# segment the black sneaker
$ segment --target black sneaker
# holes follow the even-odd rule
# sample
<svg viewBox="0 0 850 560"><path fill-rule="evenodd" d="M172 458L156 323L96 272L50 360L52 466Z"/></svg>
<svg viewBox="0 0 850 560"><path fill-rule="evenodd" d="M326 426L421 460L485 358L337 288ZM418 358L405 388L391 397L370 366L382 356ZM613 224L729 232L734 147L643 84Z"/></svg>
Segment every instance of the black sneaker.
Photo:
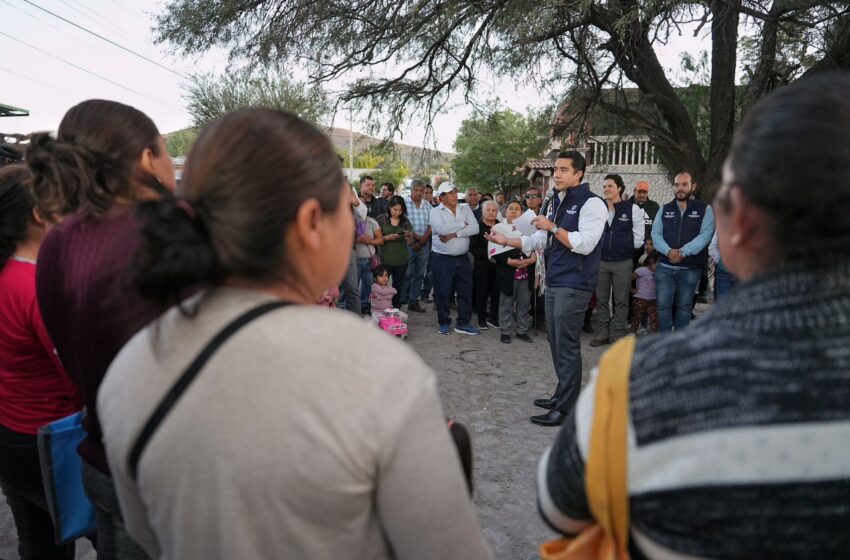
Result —
<svg viewBox="0 0 850 560"><path fill-rule="evenodd" d="M511 337L512 336L503 334L502 336L501 334L500 340L502 343L509 344L511 343Z"/></svg>
<svg viewBox="0 0 850 560"><path fill-rule="evenodd" d="M478 324L478 329L482 331L489 330L489 328L486 321L479 321Z"/></svg>
<svg viewBox="0 0 850 560"><path fill-rule="evenodd" d="M500 328L500 327L497 321L495 324L494 322L488 320L486 323L489 327L496 329Z"/></svg>
<svg viewBox="0 0 850 560"><path fill-rule="evenodd" d="M516 338L525 342L532 343L533 339L526 333L521 333L523 334L518 334L517 333Z"/></svg>

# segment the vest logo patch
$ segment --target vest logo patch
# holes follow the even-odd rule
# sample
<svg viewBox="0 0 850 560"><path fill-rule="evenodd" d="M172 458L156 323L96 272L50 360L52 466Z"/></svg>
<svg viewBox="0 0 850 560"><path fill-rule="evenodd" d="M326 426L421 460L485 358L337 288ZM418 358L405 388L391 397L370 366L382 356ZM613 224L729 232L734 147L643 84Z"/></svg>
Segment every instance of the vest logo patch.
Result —
<svg viewBox="0 0 850 560"><path fill-rule="evenodd" d="M627 214L623 213L619 218L619 221L629 221L628 218Z"/></svg>
<svg viewBox="0 0 850 560"><path fill-rule="evenodd" d="M689 216L689 217L694 218L698 218L699 216L699 214L697 210L693 210Z"/></svg>
<svg viewBox="0 0 850 560"><path fill-rule="evenodd" d="M665 211L664 214L664 218L667 219L674 219L675 217L675 212L673 211Z"/></svg>
<svg viewBox="0 0 850 560"><path fill-rule="evenodd" d="M571 214L576 214L578 206L576 205L572 205L571 208L567 209L566 212L566 213Z"/></svg>

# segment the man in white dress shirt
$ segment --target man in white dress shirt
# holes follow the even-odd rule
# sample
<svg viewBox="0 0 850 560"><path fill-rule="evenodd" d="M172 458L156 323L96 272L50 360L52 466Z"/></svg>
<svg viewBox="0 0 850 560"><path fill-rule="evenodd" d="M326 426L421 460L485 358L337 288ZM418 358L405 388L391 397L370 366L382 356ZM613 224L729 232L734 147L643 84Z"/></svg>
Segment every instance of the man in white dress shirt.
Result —
<svg viewBox="0 0 850 560"><path fill-rule="evenodd" d="M584 178L586 165L584 157L577 151L560 152L556 160L554 196L549 200L540 215L532 219L538 231L529 236L508 239L502 234L491 234L489 238L493 242L518 248L527 254L538 248L544 248L546 265L545 306L550 347L558 383L552 397L534 400L534 404L550 412L530 418L533 423L546 426L557 426L562 424L575 405L581 388L582 364L580 335L586 307L596 287L600 267L601 247L599 243L608 217L608 210L604 201L592 193Z"/></svg>
<svg viewBox="0 0 850 560"><path fill-rule="evenodd" d="M460 334L479 335L479 329L470 323L472 311L472 267L467 256L469 249L469 238L479 233L478 223L468 205L458 205L457 187L452 182L442 182L436 192L442 202L430 212L430 224L432 232L432 268L435 306L437 310L440 334L449 334L451 326L451 317L449 309L449 298L453 290L457 292L457 309L458 313L454 331Z"/></svg>

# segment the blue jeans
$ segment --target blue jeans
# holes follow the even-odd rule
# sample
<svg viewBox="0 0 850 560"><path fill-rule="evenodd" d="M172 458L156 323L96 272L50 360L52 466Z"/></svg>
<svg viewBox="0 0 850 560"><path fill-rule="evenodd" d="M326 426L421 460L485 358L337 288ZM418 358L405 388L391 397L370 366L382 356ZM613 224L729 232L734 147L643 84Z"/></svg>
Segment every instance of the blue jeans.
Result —
<svg viewBox="0 0 850 560"><path fill-rule="evenodd" d="M414 252L412 248L408 247L409 257L406 280L407 289L401 302L402 304L409 303L418 303L422 293L422 286L429 261L430 248L430 244Z"/></svg>
<svg viewBox="0 0 850 560"><path fill-rule="evenodd" d="M434 289L434 299L440 325L451 325L451 316L449 310L449 298L452 293L457 293L457 326L464 326L470 323L472 308L471 302L472 292L472 268L467 255L451 256L437 253L433 253L432 266Z"/></svg>
<svg viewBox="0 0 850 560"><path fill-rule="evenodd" d="M722 270L718 267L715 273L715 302L725 295L734 287L738 280L730 273Z"/></svg>
<svg viewBox="0 0 850 560"><path fill-rule="evenodd" d="M370 313L370 297L372 286L374 282L374 278L371 266L371 259L358 257L357 262L360 285L361 311L364 315Z"/></svg>
<svg viewBox="0 0 850 560"><path fill-rule="evenodd" d="M678 269L658 264L655 274L656 284L658 319L660 332L671 331L674 327L678 330L687 327L690 321L695 290L700 281L702 270L698 268L684 268ZM676 309L674 318L673 313L674 304Z"/></svg>
<svg viewBox="0 0 850 560"><path fill-rule="evenodd" d="M551 353L558 383L553 397L557 399L555 409L568 415L574 408L581 389L582 373L581 334L586 309L593 293L566 287L547 287L544 294L545 302L545 313Z"/></svg>

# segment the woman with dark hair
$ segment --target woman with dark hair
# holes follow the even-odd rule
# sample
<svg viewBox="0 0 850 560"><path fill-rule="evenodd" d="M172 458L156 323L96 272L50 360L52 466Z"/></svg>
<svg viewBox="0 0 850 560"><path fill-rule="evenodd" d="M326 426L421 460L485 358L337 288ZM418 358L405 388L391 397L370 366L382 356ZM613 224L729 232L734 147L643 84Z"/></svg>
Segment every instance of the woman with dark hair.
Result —
<svg viewBox="0 0 850 560"><path fill-rule="evenodd" d="M133 211L137 201L157 198L175 187L174 169L163 139L151 119L136 109L113 101L89 100L72 107L64 116L55 139L45 132L33 135L25 157L33 175L33 189L40 214L63 220L47 235L40 249L36 280L38 300L48 332L56 346L57 354L84 398L86 406L85 428L88 435L78 449L84 461L84 485L97 509L98 531L98 558L145 558L143 551L125 535L104 451L96 405L98 388L110 362L129 338L163 311L163 307L146 301L127 288L125 273L142 238Z"/></svg>
<svg viewBox="0 0 850 560"><path fill-rule="evenodd" d="M392 279L392 285L398 291L393 298L393 305L396 309L401 305L404 292L404 284L409 258L408 246L413 244L412 224L407 217L406 205L402 196L394 195L388 200L388 213L378 217L377 221L383 235L380 253L382 263L388 270Z"/></svg>
<svg viewBox="0 0 850 560"><path fill-rule="evenodd" d="M129 532L154 558L295 558L446 559L489 558L440 407L434 374L413 351L348 313L312 304L325 289L338 283L347 266L355 229L341 168L329 139L313 126L290 113L268 110L244 110L222 117L201 134L190 153L176 199L144 203L145 243L138 256L134 283L143 295L159 303L175 303L191 288L199 290L131 340L111 365L98 399L107 451ZM237 317L263 310L269 311L246 324L212 354L179 397L172 392L194 358ZM142 430L163 403L170 407L155 429Z"/></svg>
<svg viewBox="0 0 850 560"><path fill-rule="evenodd" d="M492 200L486 200L480 204L482 208L478 234L470 238L470 247L469 251L473 256L473 275L475 312L478 316L478 326L480 330L488 330L490 326L494 328L499 328L499 290L496 279L497 269L496 263L490 260L487 250L489 245L486 237L497 223L498 205Z"/></svg>
<svg viewBox="0 0 850 560"><path fill-rule="evenodd" d="M773 92L748 111L732 143L715 203L719 243L725 264L741 283L698 321L700 327L641 339L629 357L630 338L617 343L601 361L598 373L582 393L572 423L567 423L540 464L538 489L542 514L556 529L574 534L592 520L582 476L590 447L604 448L607 457L627 454L627 477L605 489L629 505L630 545L648 558L846 558L850 542L850 454L846 451L850 433L850 94L850 74L826 73L810 76ZM628 364L631 357L624 411L603 406L597 414L594 403L606 403L613 390L597 395L597 388L617 383L612 363ZM597 446L590 439L608 435L604 423L627 416L626 428ZM595 505L592 512L621 510L611 502ZM607 465L596 463L596 472L609 470Z"/></svg>
<svg viewBox="0 0 850 560"><path fill-rule="evenodd" d="M30 178L29 170L24 165L12 165L0 169L0 486L12 511L18 535L18 550L21 560L68 560L74 558L74 544L54 545L54 527L48 508L41 477L36 435L39 427L79 411L83 406L81 397L57 358L52 341L43 323L36 298L35 280L38 249L49 226L35 206L35 202L26 183Z"/></svg>

